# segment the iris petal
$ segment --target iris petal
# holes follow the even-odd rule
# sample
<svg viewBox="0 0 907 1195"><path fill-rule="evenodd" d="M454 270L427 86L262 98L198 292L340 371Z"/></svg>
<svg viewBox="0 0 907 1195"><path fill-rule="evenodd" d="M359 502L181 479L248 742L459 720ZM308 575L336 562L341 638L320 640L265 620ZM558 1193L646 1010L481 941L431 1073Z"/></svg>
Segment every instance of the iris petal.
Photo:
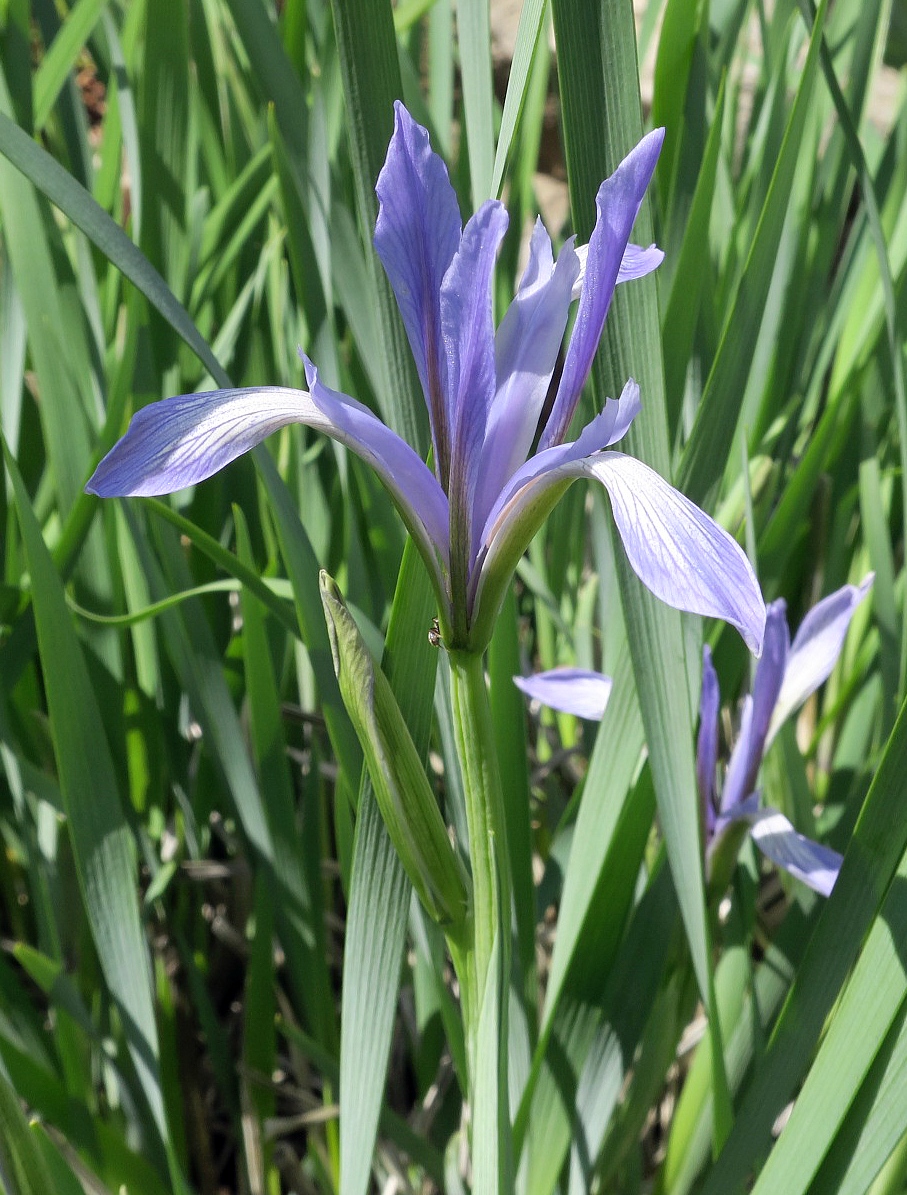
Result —
<svg viewBox="0 0 907 1195"><path fill-rule="evenodd" d="M759 811L748 819L751 824L751 834L758 847L771 861L822 895L829 896L837 879L842 861L842 856L832 849L809 839L798 832L784 815L775 809L769 808Z"/></svg>
<svg viewBox="0 0 907 1195"><path fill-rule="evenodd" d="M497 388L489 415L477 479L473 521L474 542L478 543L479 533L505 483L526 460L531 447L558 356L569 313L571 290L579 265L571 244L564 245L554 265L550 238L539 220L532 235L529 262L516 296L511 303L497 331L495 346Z"/></svg>
<svg viewBox="0 0 907 1195"><path fill-rule="evenodd" d="M715 778L718 754L718 725L720 693L717 675L713 666L710 648L707 644L703 648L703 671L700 701L700 724L697 741L696 764L697 784L707 832L713 829L715 817L714 798Z"/></svg>
<svg viewBox="0 0 907 1195"><path fill-rule="evenodd" d="M758 772L766 747L766 736L784 676L790 642L785 602L779 599L767 607L763 652L757 668L752 696L746 698L741 719L740 732L731 755L722 793L721 808L723 812L730 812L754 791Z"/></svg>
<svg viewBox="0 0 907 1195"><path fill-rule="evenodd" d="M321 384L311 363L306 361L309 392L277 387L217 391L174 397L146 406L135 414L125 435L103 459L85 489L102 497L166 494L207 479L280 428L295 422L325 433L346 446L373 467L390 492L427 558L439 554L446 567L448 526L447 501L437 481L412 448L358 402Z"/></svg>
<svg viewBox="0 0 907 1195"><path fill-rule="evenodd" d="M758 583L746 556L735 540L707 515L642 462L619 452L604 452L583 461L584 472L600 481L609 492L614 518L631 566L646 586L666 604L685 611L719 618L737 627L750 649L757 654L761 652L766 614Z"/></svg>
<svg viewBox="0 0 907 1195"><path fill-rule="evenodd" d="M448 389L442 331L440 295L443 278L459 246L461 222L457 201L443 160L431 150L427 131L415 122L401 103L395 103L395 128L376 187L380 207L374 237L375 248L391 282L413 353L431 418L436 467L445 478L449 463Z"/></svg>
<svg viewBox="0 0 907 1195"><path fill-rule="evenodd" d="M590 241L578 311L554 405L540 442L540 448L548 448L564 439L597 350L627 244L647 187L654 171L664 138L664 129L658 129L644 137L600 188L596 199L597 219Z"/></svg>
<svg viewBox="0 0 907 1195"><path fill-rule="evenodd" d="M496 201L487 201L469 220L441 288L442 329L445 343L450 394L449 425L452 430L450 472L448 490L451 506L451 563L469 567L474 484L479 467L488 414L495 388L494 330L492 283L497 252L509 222L505 207ZM460 579L465 590L465 574Z"/></svg>
<svg viewBox="0 0 907 1195"><path fill-rule="evenodd" d="M857 607L872 587L875 575L870 573L859 586L847 585L822 600L806 615L792 643L783 680L768 732L769 743L782 724L829 676L841 652L851 619Z"/></svg>
<svg viewBox="0 0 907 1195"><path fill-rule="evenodd" d="M521 691L551 708L589 720L598 721L602 718L611 692L612 682L610 678L600 673L574 668L563 667L525 677L514 677L514 682Z"/></svg>
<svg viewBox="0 0 907 1195"><path fill-rule="evenodd" d="M654 271L664 260L664 252L653 243L645 248L629 242L622 257L616 281L617 284L641 278ZM589 248L589 244L576 247L575 251L580 262L580 272L573 286L572 299L578 299L582 291Z"/></svg>

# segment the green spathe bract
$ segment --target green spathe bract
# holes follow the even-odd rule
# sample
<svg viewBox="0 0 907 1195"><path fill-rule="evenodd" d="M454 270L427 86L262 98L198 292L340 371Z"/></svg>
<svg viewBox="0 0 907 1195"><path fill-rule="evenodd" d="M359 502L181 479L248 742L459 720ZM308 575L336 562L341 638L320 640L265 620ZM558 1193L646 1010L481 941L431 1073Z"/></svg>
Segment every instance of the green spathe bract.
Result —
<svg viewBox="0 0 907 1195"><path fill-rule="evenodd" d="M469 882L464 868L451 842L423 767L389 683L373 659L333 579L323 570L320 575L320 586L335 668L341 693L362 746L378 803L388 831L418 896L433 919L453 933L463 927L469 914Z"/></svg>

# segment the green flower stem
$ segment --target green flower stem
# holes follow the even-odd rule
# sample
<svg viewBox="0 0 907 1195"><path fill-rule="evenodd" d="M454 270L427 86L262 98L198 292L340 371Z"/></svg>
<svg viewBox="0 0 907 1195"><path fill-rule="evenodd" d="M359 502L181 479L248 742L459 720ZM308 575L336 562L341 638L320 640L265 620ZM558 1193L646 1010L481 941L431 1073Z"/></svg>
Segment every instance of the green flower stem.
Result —
<svg viewBox="0 0 907 1195"><path fill-rule="evenodd" d="M473 1044L498 926L505 927L500 946L504 961L503 975L509 974L510 878L502 788L481 653L451 651L449 655L454 726L464 788L473 884L473 952L468 983L472 990L465 994L464 1007L468 1040Z"/></svg>

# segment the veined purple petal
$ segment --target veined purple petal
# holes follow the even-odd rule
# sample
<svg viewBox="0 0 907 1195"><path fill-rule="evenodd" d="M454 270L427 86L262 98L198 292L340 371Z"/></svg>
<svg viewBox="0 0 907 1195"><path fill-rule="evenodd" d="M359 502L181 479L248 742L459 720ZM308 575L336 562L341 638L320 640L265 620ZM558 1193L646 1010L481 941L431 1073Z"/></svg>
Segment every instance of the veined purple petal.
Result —
<svg viewBox="0 0 907 1195"><path fill-rule="evenodd" d="M206 479L283 427L319 414L308 393L278 386L252 389L232 389L177 396L145 406L135 413L126 433L103 458L86 486L86 491L102 497L162 495L174 492Z"/></svg>
<svg viewBox="0 0 907 1195"><path fill-rule="evenodd" d="M623 254L616 281L617 284L641 278L654 271L664 260L664 252L654 244L644 248L629 242ZM572 294L573 299L578 299L582 291L589 248L588 244L576 247L575 251L580 262L580 272L574 284Z"/></svg>
<svg viewBox="0 0 907 1195"><path fill-rule="evenodd" d="M310 392L278 387L219 391L179 396L148 405L135 414L126 433L100 463L85 489L102 497L165 494L205 480L283 426L301 422L332 437L370 464L389 490L428 562L438 554L447 566L447 500L435 478L411 447L359 403L320 384L311 362L306 362ZM433 574L440 582L436 561Z"/></svg>
<svg viewBox="0 0 907 1195"><path fill-rule="evenodd" d="M442 332L445 344L449 390L448 426L452 429L450 475L448 487L451 515L451 560L464 562L463 586L466 582L465 569L470 556L472 499L488 414L495 388L495 353L492 284L497 252L508 225L507 211L500 202L489 200L471 217L464 230L459 247L444 278L441 291Z"/></svg>
<svg viewBox="0 0 907 1195"><path fill-rule="evenodd" d="M711 651L707 643L703 648L703 670L700 703L700 723L697 741L696 766L697 783L707 836L713 831L715 819L714 789L718 754L718 747L720 692L718 680L712 661Z"/></svg>
<svg viewBox="0 0 907 1195"><path fill-rule="evenodd" d="M773 862L823 896L829 896L837 879L842 861L842 856L827 846L814 842L798 832L784 815L775 809L769 808L757 812L750 820L752 837L762 852Z"/></svg>
<svg viewBox="0 0 907 1195"><path fill-rule="evenodd" d="M469 594L473 616L485 602L483 594L489 577L507 572L513 568L557 499L558 492L584 474L584 459L623 437L640 408L639 386L632 379L626 384L619 400L608 399L603 411L585 427L576 441L548 449L531 457L510 479L499 496L485 523L470 581ZM492 603L496 603L500 595L496 588Z"/></svg>
<svg viewBox="0 0 907 1195"><path fill-rule="evenodd" d="M871 572L859 586L847 585L822 600L805 616L791 646L783 681L767 735L770 742L782 724L829 676L840 654L853 613L872 587L875 575Z"/></svg>
<svg viewBox="0 0 907 1195"><path fill-rule="evenodd" d="M303 355L311 399L321 416L319 424L310 419L305 422L342 443L372 467L395 501L408 526L413 522L424 529L428 540L438 553L445 568L449 567L448 531L449 525L448 501L436 478L411 446L383 423L366 407L354 399L321 383L314 363Z"/></svg>
<svg viewBox="0 0 907 1195"><path fill-rule="evenodd" d="M785 673L790 641L786 617L786 603L781 599L767 606L763 652L757 667L752 696L746 698L741 719L740 731L731 755L722 792L721 807L722 813L729 813L754 791L759 768L765 751L768 728Z"/></svg>
<svg viewBox="0 0 907 1195"><path fill-rule="evenodd" d="M732 537L700 509L639 460L617 452L603 452L583 461L583 470L603 484L609 493L614 518L630 563L644 584L663 602L678 609L722 619L737 627L750 649L757 654L761 652L766 614L758 583L746 555Z"/></svg>
<svg viewBox="0 0 907 1195"><path fill-rule="evenodd" d="M574 668L563 667L525 677L514 677L514 682L521 691L551 708L589 720L598 721L602 719L611 691L612 679L600 673Z"/></svg>
<svg viewBox="0 0 907 1195"><path fill-rule="evenodd" d="M580 266L569 242L563 247L554 265L550 238L539 219L533 231L529 261L518 290L497 331L495 349L497 388L490 410L477 478L473 525L474 545L478 546L483 525L505 483L525 461L533 441L567 323L573 280Z"/></svg>
<svg viewBox="0 0 907 1195"><path fill-rule="evenodd" d="M664 137L664 129L658 129L644 137L618 167L613 175L602 183L596 199L597 219L590 241L578 311L554 405L540 442L542 450L559 443L564 439L599 344L605 320L631 231L658 158Z"/></svg>
<svg viewBox="0 0 907 1195"><path fill-rule="evenodd" d="M535 483L550 479L554 482L563 481L563 477L553 478L554 472L563 466L576 462L616 443L625 435L641 408L640 391L636 381L629 378L619 399L607 399L603 410L585 426L575 441L543 450L534 455L512 475L498 495L484 525L481 542L487 546L495 537L504 517L509 517L509 509L518 496L521 503L532 496L524 491Z"/></svg>
<svg viewBox="0 0 907 1195"><path fill-rule="evenodd" d="M392 286L409 339L431 418L436 470L445 481L449 468L449 442L447 364L443 345L440 297L442 281L460 242L461 222L457 201L443 160L431 150L427 131L415 122L400 102L395 103L395 128L376 187L380 207L373 241Z"/></svg>

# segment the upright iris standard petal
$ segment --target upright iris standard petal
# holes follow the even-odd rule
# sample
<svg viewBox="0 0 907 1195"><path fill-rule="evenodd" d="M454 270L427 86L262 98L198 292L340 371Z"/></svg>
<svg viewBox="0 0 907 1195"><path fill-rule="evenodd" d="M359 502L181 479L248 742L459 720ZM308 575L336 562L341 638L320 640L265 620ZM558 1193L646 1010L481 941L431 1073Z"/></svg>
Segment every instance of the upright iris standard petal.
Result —
<svg viewBox="0 0 907 1195"><path fill-rule="evenodd" d="M783 682L768 732L769 743L782 724L829 676L841 652L851 619L856 609L871 589L875 575L870 572L859 586L846 585L817 604L805 617L791 646Z"/></svg>
<svg viewBox="0 0 907 1195"><path fill-rule="evenodd" d="M601 673L574 668L563 667L525 677L514 677L514 682L521 691L551 708L589 720L598 721L603 717L612 688L612 680Z"/></svg>
<svg viewBox="0 0 907 1195"><path fill-rule="evenodd" d="M752 837L762 852L773 862L822 895L829 896L839 873L843 857L832 849L809 839L799 833L785 816L775 809L768 808L757 812L750 819Z"/></svg>
<svg viewBox="0 0 907 1195"><path fill-rule="evenodd" d="M599 345L604 324L632 228L656 165L664 138L664 129L658 129L647 135L623 161L612 176L601 184L596 201L597 213L596 224L590 239L578 311L554 405L540 442L542 449L561 442L565 437Z"/></svg>
<svg viewBox="0 0 907 1195"><path fill-rule="evenodd" d="M441 316L441 284L460 243L461 220L457 201L443 160L431 150L427 131L415 122L401 103L395 103L395 128L376 187L380 207L373 242L392 286L408 336L428 406L432 429L436 465L441 479L446 479L449 463L448 391Z"/></svg>
<svg viewBox="0 0 907 1195"><path fill-rule="evenodd" d="M478 541L479 533L505 483L527 459L534 438L565 331L579 262L570 242L563 247L554 264L550 238L539 220L531 238L529 262L517 293L498 328L495 343L497 389L490 409L477 480L473 519L474 539Z"/></svg>
<svg viewBox="0 0 907 1195"><path fill-rule="evenodd" d="M495 390L494 330L492 285L496 255L508 224L507 210L497 201L487 201L466 224L459 247L446 274L441 291L442 331L445 345L450 407L448 425L451 429L451 458L448 491L451 508L451 568L460 573L453 585L465 594L468 566L471 559L471 534L473 495L491 401Z"/></svg>
<svg viewBox="0 0 907 1195"><path fill-rule="evenodd" d="M717 675L712 662L711 651L707 643L703 648L703 670L700 703L700 727L697 741L696 764L697 785L707 833L713 829L715 818L714 796L718 755L718 745L720 693Z"/></svg>
<svg viewBox="0 0 907 1195"><path fill-rule="evenodd" d="M741 720L740 732L732 753L722 793L721 810L727 812L748 797L755 789L757 775L765 751L768 729L785 673L790 640L786 616L786 604L782 599L768 605L767 612L763 653L756 671L752 696L746 699Z"/></svg>

